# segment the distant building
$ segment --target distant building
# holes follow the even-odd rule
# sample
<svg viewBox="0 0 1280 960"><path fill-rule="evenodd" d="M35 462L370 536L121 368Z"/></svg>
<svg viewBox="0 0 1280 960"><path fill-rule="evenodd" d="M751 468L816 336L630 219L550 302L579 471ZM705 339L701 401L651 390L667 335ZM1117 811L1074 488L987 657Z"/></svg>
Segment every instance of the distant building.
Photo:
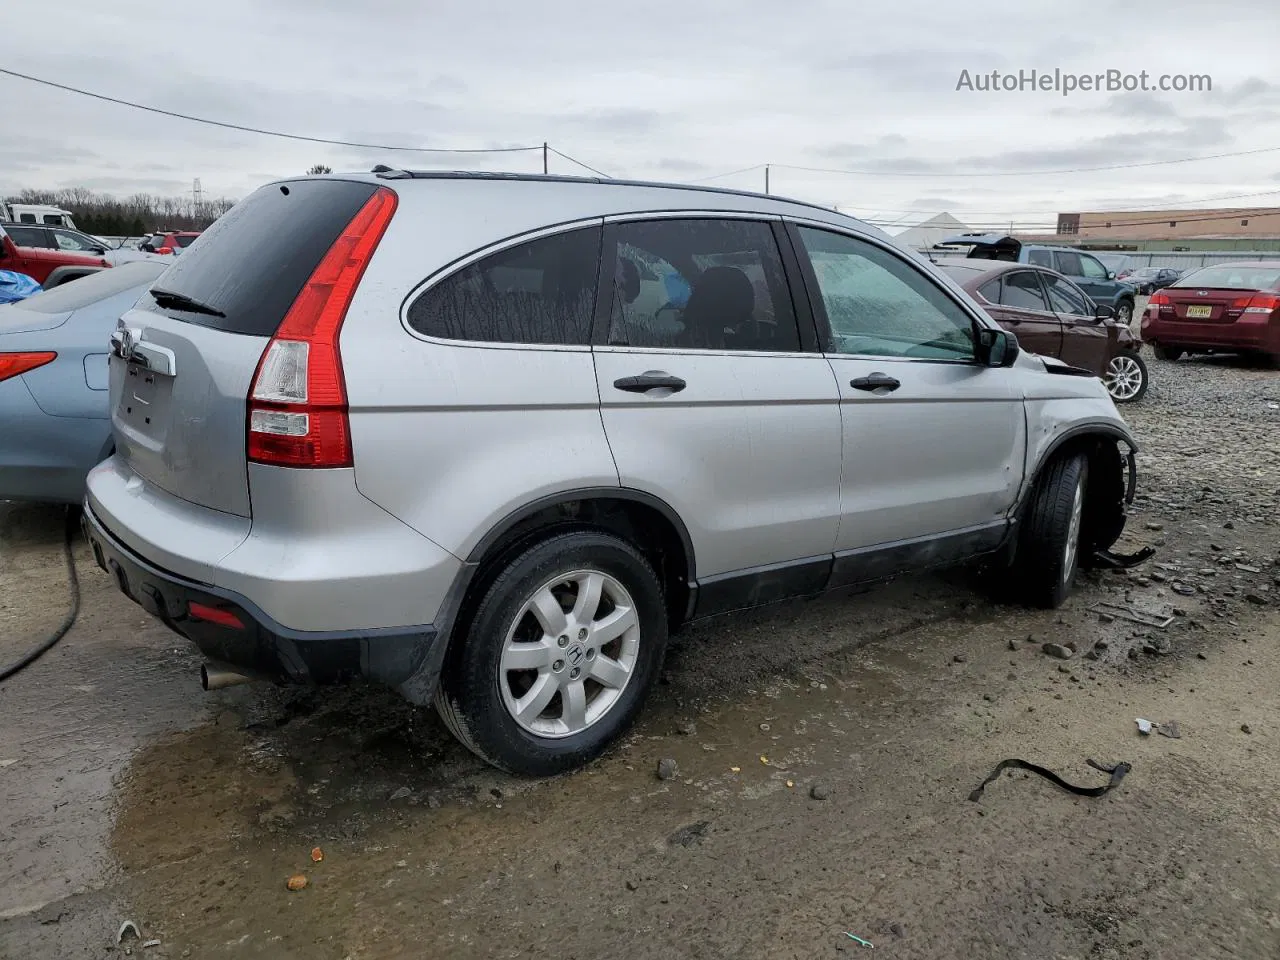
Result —
<svg viewBox="0 0 1280 960"><path fill-rule="evenodd" d="M1280 251L1280 207L1185 209L1067 213L1058 213L1056 233L1017 233L1018 238L1026 242L1066 245L1090 250L1144 253L1204 253L1239 254Z"/></svg>

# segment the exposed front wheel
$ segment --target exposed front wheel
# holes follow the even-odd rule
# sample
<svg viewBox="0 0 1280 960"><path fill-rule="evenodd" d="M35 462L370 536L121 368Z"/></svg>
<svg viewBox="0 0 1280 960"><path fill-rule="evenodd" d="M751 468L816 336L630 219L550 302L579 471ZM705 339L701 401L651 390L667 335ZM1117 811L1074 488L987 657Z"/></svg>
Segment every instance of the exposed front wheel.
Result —
<svg viewBox="0 0 1280 960"><path fill-rule="evenodd" d="M1116 403L1134 402L1142 398L1147 390L1149 382L1148 372L1145 362L1137 353L1121 353L1111 359L1103 378L1108 391Z"/></svg>
<svg viewBox="0 0 1280 960"><path fill-rule="evenodd" d="M1134 305L1128 300L1117 303L1115 310L1115 318L1116 322L1122 325L1127 326L1132 322Z"/></svg>
<svg viewBox="0 0 1280 960"><path fill-rule="evenodd" d="M1153 348L1156 357L1162 360L1171 362L1176 361L1181 358L1185 351L1181 348L1165 346L1157 346Z"/></svg>
<svg viewBox="0 0 1280 960"><path fill-rule="evenodd" d="M659 670L667 639L667 618L661 585L651 566L630 543L603 532L577 531L558 535L532 547L510 561L489 587L441 680L435 703L447 726L464 745L491 764L513 773L544 776L566 771L593 759L632 722Z"/></svg>
<svg viewBox="0 0 1280 960"><path fill-rule="evenodd" d="M1082 454L1060 458L1051 463L1039 479L1022 526L1014 562L1019 598L1028 605L1045 608L1056 608L1064 602L1072 589L1079 563L1080 538L1088 478L1088 462Z"/></svg>

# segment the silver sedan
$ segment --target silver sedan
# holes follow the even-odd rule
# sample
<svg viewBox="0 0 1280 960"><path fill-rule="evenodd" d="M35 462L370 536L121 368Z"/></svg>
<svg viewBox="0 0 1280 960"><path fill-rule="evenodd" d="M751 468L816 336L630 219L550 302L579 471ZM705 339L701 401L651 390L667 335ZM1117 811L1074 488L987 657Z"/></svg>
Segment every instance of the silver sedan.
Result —
<svg viewBox="0 0 1280 960"><path fill-rule="evenodd" d="M0 308L0 498L78 504L84 496L86 473L112 451L112 438L108 394L107 361L110 334L117 320L171 263L158 258L121 264Z"/></svg>

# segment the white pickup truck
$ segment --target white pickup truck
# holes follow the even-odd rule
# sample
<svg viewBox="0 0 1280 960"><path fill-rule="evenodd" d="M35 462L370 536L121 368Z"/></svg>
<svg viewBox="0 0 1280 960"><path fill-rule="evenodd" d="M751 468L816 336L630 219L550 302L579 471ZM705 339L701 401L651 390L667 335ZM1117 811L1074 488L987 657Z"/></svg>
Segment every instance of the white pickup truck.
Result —
<svg viewBox="0 0 1280 960"><path fill-rule="evenodd" d="M61 226L73 229L77 229L70 211L51 205L0 202L0 221L29 224L38 224L48 226Z"/></svg>

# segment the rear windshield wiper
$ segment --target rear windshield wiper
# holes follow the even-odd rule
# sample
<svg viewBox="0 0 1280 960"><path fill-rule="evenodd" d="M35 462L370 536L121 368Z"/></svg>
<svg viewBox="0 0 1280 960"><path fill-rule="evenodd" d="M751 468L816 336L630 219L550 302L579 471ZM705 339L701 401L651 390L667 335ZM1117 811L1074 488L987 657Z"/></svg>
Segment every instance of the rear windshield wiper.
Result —
<svg viewBox="0 0 1280 960"><path fill-rule="evenodd" d="M150 292L158 305L216 317L225 317L225 313L207 304L180 293L153 288Z"/></svg>

